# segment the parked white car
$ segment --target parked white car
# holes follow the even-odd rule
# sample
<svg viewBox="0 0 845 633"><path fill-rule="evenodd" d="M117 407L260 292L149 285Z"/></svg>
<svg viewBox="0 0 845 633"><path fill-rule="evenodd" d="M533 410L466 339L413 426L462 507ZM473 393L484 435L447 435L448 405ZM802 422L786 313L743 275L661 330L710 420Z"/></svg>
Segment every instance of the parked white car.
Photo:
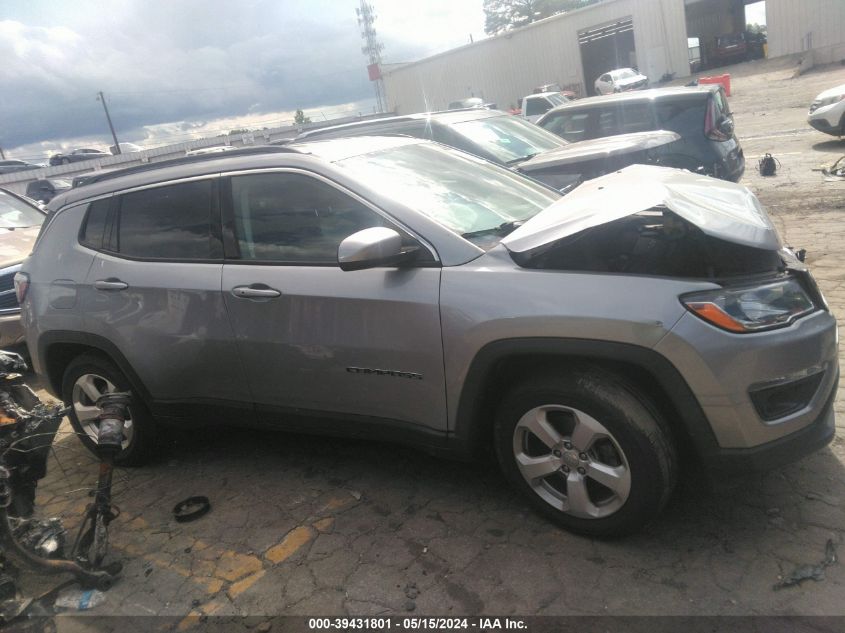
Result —
<svg viewBox="0 0 845 633"><path fill-rule="evenodd" d="M648 85L648 77L631 68L622 68L613 70L601 75L595 82L594 86L597 94L602 95L646 88Z"/></svg>
<svg viewBox="0 0 845 633"><path fill-rule="evenodd" d="M533 123L543 115L550 110L566 103L570 100L559 92L547 92L528 95L523 98L521 106L522 117Z"/></svg>
<svg viewBox="0 0 845 633"><path fill-rule="evenodd" d="M821 132L835 136L845 136L845 84L844 84L823 92L816 97L809 109L808 120L809 124L817 130Z"/></svg>

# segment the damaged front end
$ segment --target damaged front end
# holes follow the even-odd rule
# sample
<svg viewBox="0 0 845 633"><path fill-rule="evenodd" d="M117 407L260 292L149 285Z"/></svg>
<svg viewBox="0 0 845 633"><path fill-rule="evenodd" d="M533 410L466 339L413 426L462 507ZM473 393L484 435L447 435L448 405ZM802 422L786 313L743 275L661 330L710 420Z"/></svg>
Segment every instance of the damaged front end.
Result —
<svg viewBox="0 0 845 633"><path fill-rule="evenodd" d="M754 194L742 186L675 169L636 165L586 183L534 217L502 240L514 261L524 268L616 274L643 275L714 282L718 289L679 298L686 308L713 325L734 332L750 332L786 325L804 315L827 306L810 273L790 249L784 247L770 219Z"/></svg>

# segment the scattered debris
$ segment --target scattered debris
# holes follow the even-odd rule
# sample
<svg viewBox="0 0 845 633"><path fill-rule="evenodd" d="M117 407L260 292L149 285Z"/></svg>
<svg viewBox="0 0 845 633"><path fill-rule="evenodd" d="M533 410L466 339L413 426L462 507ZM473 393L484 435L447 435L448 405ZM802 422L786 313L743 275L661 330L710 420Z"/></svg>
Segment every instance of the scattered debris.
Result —
<svg viewBox="0 0 845 633"><path fill-rule="evenodd" d="M781 512L779 508L774 507L766 509L766 514L771 517L778 516Z"/></svg>
<svg viewBox="0 0 845 633"><path fill-rule="evenodd" d="M780 161L772 156L770 153L766 153L760 160L758 163L758 171L760 175L766 177L775 176L777 171L781 166Z"/></svg>
<svg viewBox="0 0 845 633"><path fill-rule="evenodd" d="M266 621L259 624L256 628L256 630L260 633L268 633L272 628L272 624L270 621Z"/></svg>
<svg viewBox="0 0 845 633"><path fill-rule="evenodd" d="M182 523L196 520L209 512L212 507L208 498L204 496L192 496L176 504L173 509L172 512L176 521Z"/></svg>
<svg viewBox="0 0 845 633"><path fill-rule="evenodd" d="M61 592L57 597L55 603L55 607L60 608L77 610L81 611L93 608L104 602L106 598L106 594L98 590L85 590L78 588L71 587Z"/></svg>
<svg viewBox="0 0 845 633"><path fill-rule="evenodd" d="M410 612L415 610L416 609L416 605L414 601L412 600L407 600L404 605L405 609L405 610Z"/></svg>
<svg viewBox="0 0 845 633"><path fill-rule="evenodd" d="M32 603L32 599L22 599L18 600L14 599L8 599L0 602L0 623L9 623L26 611Z"/></svg>
<svg viewBox="0 0 845 633"><path fill-rule="evenodd" d="M826 181L845 180L845 155L843 155L829 168L823 168L821 169Z"/></svg>
<svg viewBox="0 0 845 633"><path fill-rule="evenodd" d="M5 600L14 599L17 593L14 579L8 574L0 572L0 600Z"/></svg>
<svg viewBox="0 0 845 633"><path fill-rule="evenodd" d="M362 493L356 490L350 490L349 492L352 497L357 501L360 501L362 497Z"/></svg>
<svg viewBox="0 0 845 633"><path fill-rule="evenodd" d="M824 569L832 565L837 562L837 556L834 544L832 539L828 539L825 549L825 556L823 560L816 565L802 565L793 570L789 575L782 578L773 587L774 591L789 587L796 586L809 579L816 581L820 581L824 579Z"/></svg>
<svg viewBox="0 0 845 633"><path fill-rule="evenodd" d="M404 592L408 599L413 600L417 598L419 594L419 591L417 587L416 583L410 582L405 585Z"/></svg>

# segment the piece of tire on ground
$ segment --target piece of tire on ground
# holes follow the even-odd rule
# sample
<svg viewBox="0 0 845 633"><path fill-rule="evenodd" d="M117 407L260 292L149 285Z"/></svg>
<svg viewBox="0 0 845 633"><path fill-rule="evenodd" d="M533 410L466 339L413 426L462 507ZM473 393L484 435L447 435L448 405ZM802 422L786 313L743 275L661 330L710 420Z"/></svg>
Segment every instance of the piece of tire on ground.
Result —
<svg viewBox="0 0 845 633"><path fill-rule="evenodd" d="M154 451L156 439L156 429L153 417L138 398L133 397L129 410L132 426L131 440L115 458L115 463L120 466L139 466L149 461ZM73 406L73 389L78 379L86 375L94 375L103 377L115 386L118 391L131 391L129 381L113 362L100 354L86 353L75 358L68 365L64 373L62 383L62 401ZM73 428L82 442L96 456L96 443L86 432L75 412L72 408L69 418Z"/></svg>
<svg viewBox="0 0 845 633"><path fill-rule="evenodd" d="M527 376L507 393L500 405L494 423L494 442L498 460L505 476L538 512L569 531L595 537L622 536L636 532L657 516L669 499L677 481L678 461L677 450L668 427L648 397L624 378L598 367L584 365L560 370L547 371ZM556 438L565 438L572 416L567 408L586 414L585 418L596 420L609 432L611 439L602 439L588 451L591 455L598 449L616 459L620 448L622 462L614 465L627 467L629 486L623 497L612 495L592 506L610 514L594 518L574 515L565 511L570 477L576 477L577 463L569 464L567 473L557 472L529 483L517 463L517 444L522 441L516 433L519 424L521 436L536 445L536 438L525 432L525 414L553 405L563 410L546 412L546 421L560 431ZM597 491L601 497L608 497L610 490L589 481L589 471L583 479L585 488ZM562 449L564 459L575 459L571 451ZM525 460L529 451L527 447L519 459ZM539 454L548 449L544 443L540 448ZM563 500L558 502L555 495L561 496ZM559 505L553 506L549 498Z"/></svg>

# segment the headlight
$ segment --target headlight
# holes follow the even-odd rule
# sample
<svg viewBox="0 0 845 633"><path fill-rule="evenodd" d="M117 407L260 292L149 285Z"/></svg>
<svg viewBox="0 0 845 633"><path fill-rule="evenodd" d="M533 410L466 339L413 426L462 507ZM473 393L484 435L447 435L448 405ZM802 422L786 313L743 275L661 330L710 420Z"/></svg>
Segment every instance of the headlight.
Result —
<svg viewBox="0 0 845 633"><path fill-rule="evenodd" d="M755 332L787 325L796 319L815 310L813 302L796 279L790 278L781 281L750 287L723 288L717 290L685 295L680 298L685 307L697 316L716 326L729 331L739 333Z"/></svg>

